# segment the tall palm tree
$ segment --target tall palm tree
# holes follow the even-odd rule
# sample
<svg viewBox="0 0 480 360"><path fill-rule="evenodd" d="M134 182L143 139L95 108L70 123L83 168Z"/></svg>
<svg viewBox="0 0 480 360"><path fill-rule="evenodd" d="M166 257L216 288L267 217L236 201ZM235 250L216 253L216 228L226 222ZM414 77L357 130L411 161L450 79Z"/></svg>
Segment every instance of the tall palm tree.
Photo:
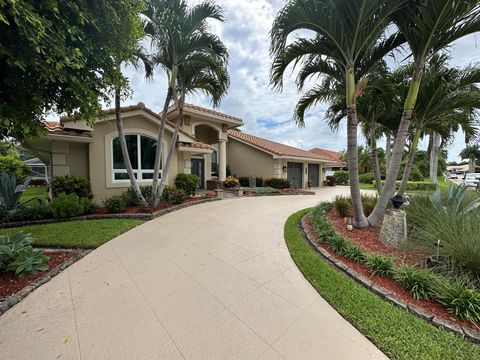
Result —
<svg viewBox="0 0 480 360"><path fill-rule="evenodd" d="M444 55L435 55L430 60L426 67L425 73L423 77L423 84L419 91L418 97L412 122L411 140L407 165L406 164L398 194L403 195L407 187L408 181L413 165L415 155L420 138L428 133L434 138L431 154L437 166L431 166L432 179L435 184L437 178L438 156L441 140L449 137L452 128L461 127L465 133L475 137L477 131L476 124L478 120L475 118L476 112L471 110L480 107L480 89L474 84L480 81L480 68L470 67L459 69L447 67L448 56Z"/></svg>
<svg viewBox="0 0 480 360"><path fill-rule="evenodd" d="M394 195L396 181L399 171L404 149L409 132L410 123L416 103L426 60L432 55L443 49L455 41L467 35L480 31L480 5L478 0L431 0L427 1L417 0L409 0L408 5L403 7L392 16L393 21L407 41L411 52L413 61L411 79L404 105L404 110L397 133L386 178L385 185L374 209L367 219L372 226L378 226L390 199Z"/></svg>
<svg viewBox="0 0 480 360"><path fill-rule="evenodd" d="M312 74L336 77L340 73L345 92L345 99L347 110L347 141L350 188L354 212L354 226L359 227L368 227L368 222L364 214L361 202L358 169L357 140L358 121L356 107L356 101L365 86L365 81L361 78L367 74L371 66L403 41L395 35L387 39L381 39L390 23L390 16L397 11L405 1L399 0L336 0L290 0L280 11L275 18L271 32L271 52L273 59L271 74L271 82L276 89L282 89L284 73L289 65L296 66L300 64ZM309 30L315 32L312 38L300 37L287 45L288 36L300 30ZM304 95L308 97L318 97L315 88ZM296 118L297 125L304 126L303 118ZM301 89L302 84L297 81Z"/></svg>
<svg viewBox="0 0 480 360"><path fill-rule="evenodd" d="M468 159L469 161L469 168L468 172L472 173L475 172L476 165L476 161L480 158L480 145L476 144L473 144L469 145L461 151L460 156L462 159Z"/></svg>
<svg viewBox="0 0 480 360"><path fill-rule="evenodd" d="M148 20L145 30L150 38L155 51L152 57L155 66L159 66L165 70L168 80L167 94L164 103L157 140L157 144L162 144L164 135L168 109L173 98L180 99L175 93L178 85L178 69L188 63L192 63L208 65L212 58L221 63L225 63L228 58L228 51L218 36L210 32L208 21L212 19L224 22L223 9L211 1L205 1L190 8L185 0L147 0L147 9L144 14ZM162 194L159 190L160 183L159 179L162 155L161 146L157 146L153 179L152 195L154 206L158 205ZM168 169L164 167L161 178L165 178Z"/></svg>

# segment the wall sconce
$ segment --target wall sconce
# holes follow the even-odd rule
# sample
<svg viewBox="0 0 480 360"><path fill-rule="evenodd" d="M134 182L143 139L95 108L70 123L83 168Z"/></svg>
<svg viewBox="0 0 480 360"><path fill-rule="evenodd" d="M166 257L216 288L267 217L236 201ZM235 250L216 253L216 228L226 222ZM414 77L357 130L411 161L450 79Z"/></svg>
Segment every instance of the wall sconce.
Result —
<svg viewBox="0 0 480 360"><path fill-rule="evenodd" d="M305 175L309 174L308 173L308 167L306 166L304 167Z"/></svg>
<svg viewBox="0 0 480 360"><path fill-rule="evenodd" d="M283 169L283 173L287 173L287 167L285 164L282 169Z"/></svg>

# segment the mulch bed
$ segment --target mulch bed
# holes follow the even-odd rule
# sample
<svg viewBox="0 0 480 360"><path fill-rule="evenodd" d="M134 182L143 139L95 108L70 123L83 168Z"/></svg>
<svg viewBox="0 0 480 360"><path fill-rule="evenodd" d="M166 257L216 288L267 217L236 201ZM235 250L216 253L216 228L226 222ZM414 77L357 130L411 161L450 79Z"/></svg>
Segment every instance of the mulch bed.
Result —
<svg viewBox="0 0 480 360"><path fill-rule="evenodd" d="M372 274L372 272L364 265L355 262L338 255L327 246L319 240L313 227L310 216L307 216L305 220L306 225L311 234L314 234L315 242L332 256L342 261L349 267L366 277L375 284L380 285L394 294L399 298L430 312L436 316L453 322L460 326L466 326L479 331L480 324L474 323L452 316L443 305L433 300L417 300L413 298L411 294L400 285L392 279ZM346 230L344 220L330 211L325 215L337 232L361 247L368 252L389 255L396 257L399 263L405 262L412 263L420 263L419 257L400 250L391 248L386 246L379 241L379 230L374 228L362 229L355 229L351 231Z"/></svg>
<svg viewBox="0 0 480 360"><path fill-rule="evenodd" d="M76 251L72 250L58 251L51 250L53 251L45 251L45 255L49 256L48 264L49 268L45 271L36 273L37 274L20 277L16 276L10 272L0 272L0 302L9 296L14 294L45 274L58 266L62 264L76 254Z"/></svg>

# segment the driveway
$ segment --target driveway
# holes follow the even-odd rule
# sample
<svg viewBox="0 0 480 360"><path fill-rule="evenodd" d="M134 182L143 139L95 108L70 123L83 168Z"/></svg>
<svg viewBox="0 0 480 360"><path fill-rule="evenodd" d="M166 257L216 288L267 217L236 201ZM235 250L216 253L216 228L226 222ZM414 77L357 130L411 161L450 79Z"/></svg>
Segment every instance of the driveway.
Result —
<svg viewBox="0 0 480 360"><path fill-rule="evenodd" d="M325 302L303 277L291 259L283 239L283 227L286 219L293 212L349 191L344 187L320 189L315 196L292 196L231 199L190 207L153 220L122 235L99 248L35 291L19 304L0 317L0 346L2 359L115 359L173 360L180 359L231 360L272 359L385 359L384 355Z"/></svg>

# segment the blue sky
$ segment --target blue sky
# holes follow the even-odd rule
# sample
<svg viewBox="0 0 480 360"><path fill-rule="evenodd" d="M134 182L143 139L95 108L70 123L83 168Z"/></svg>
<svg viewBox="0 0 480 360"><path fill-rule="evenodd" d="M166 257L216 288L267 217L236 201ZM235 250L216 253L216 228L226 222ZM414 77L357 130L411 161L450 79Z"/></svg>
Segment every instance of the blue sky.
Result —
<svg viewBox="0 0 480 360"><path fill-rule="evenodd" d="M270 65L268 33L276 13L284 4L285 0L216 0L225 10L226 23L212 23L212 30L218 34L228 47L230 54L229 70L231 78L231 86L227 95L217 110L243 118L245 124L244 131L263 137L301 148L306 149L321 147L339 151L346 149L346 131L344 123L337 132L331 132L322 119L328 105L322 104L311 110L307 115L305 128L298 129L292 121L293 109L300 96L293 82L294 76L287 77L282 93L274 91L269 85L269 71ZM155 73L153 80L145 81L143 73L127 67L124 72L129 78L133 93L132 97L124 102L131 104L142 101L154 111L160 111L165 98L166 86L165 74L159 68ZM452 65L461 66L473 62L480 62L480 34L462 39L452 46ZM449 149L449 160L458 160L457 155L464 146L463 134L458 133ZM211 107L210 101L202 96L191 96L188 101L202 106ZM198 0L189 0L191 4L198 3ZM426 141L422 146L426 147Z"/></svg>

